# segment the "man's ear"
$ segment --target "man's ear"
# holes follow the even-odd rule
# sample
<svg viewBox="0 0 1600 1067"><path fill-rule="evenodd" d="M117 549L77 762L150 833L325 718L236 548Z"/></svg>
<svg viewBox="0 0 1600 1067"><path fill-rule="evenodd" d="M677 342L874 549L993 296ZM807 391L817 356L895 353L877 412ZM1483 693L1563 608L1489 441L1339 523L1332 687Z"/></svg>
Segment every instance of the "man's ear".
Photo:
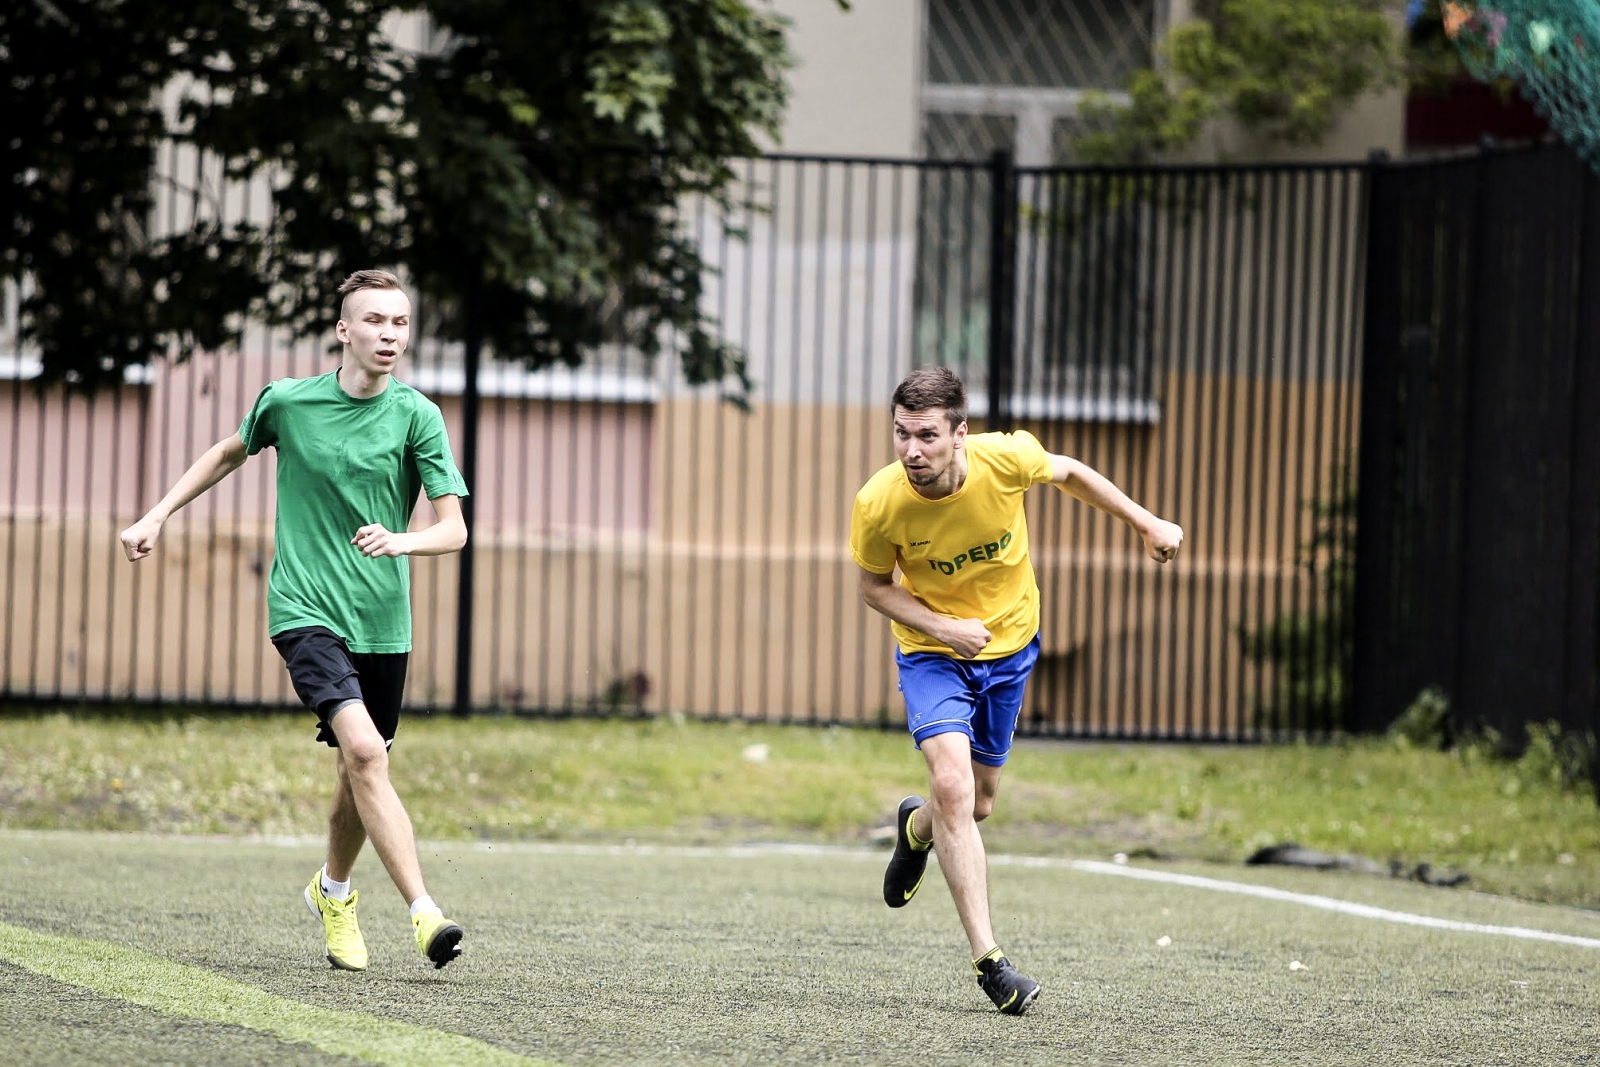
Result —
<svg viewBox="0 0 1600 1067"><path fill-rule="evenodd" d="M346 344L350 343L350 339L347 325L343 317L337 323L335 329L337 339L342 343Z"/></svg>

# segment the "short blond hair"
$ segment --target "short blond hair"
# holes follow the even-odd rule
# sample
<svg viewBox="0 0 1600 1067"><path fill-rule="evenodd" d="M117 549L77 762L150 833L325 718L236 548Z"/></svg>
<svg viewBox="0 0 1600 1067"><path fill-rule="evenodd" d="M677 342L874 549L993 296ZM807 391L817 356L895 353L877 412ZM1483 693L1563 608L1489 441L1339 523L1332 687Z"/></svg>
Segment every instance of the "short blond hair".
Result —
<svg viewBox="0 0 1600 1067"><path fill-rule="evenodd" d="M363 290L391 290L404 291L399 278L391 272L378 269L367 269L353 272L339 285L338 292L341 297L341 318L344 314L345 305L350 295Z"/></svg>

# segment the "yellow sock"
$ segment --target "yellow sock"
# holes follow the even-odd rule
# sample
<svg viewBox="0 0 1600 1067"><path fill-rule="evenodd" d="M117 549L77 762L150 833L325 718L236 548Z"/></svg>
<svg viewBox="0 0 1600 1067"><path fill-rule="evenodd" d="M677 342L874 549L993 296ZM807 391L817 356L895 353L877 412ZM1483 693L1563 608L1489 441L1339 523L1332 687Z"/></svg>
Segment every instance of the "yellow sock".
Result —
<svg viewBox="0 0 1600 1067"><path fill-rule="evenodd" d="M982 973L979 965L984 962L989 961L997 961L1003 957L1003 953L999 946L996 946L986 953L973 961L973 969L975 973Z"/></svg>
<svg viewBox="0 0 1600 1067"><path fill-rule="evenodd" d="M915 833L914 826L915 811L921 809L914 809L907 817L907 838L912 848L917 851L925 851L932 847L933 841L924 841Z"/></svg>

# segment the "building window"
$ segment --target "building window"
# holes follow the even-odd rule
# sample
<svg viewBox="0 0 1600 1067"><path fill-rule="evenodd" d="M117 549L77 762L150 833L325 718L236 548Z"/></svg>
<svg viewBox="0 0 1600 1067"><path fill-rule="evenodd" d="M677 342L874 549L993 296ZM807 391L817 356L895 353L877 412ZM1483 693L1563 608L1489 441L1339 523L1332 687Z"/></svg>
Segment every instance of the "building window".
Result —
<svg viewBox="0 0 1600 1067"><path fill-rule="evenodd" d="M1006 149L1020 168L1018 199L1013 412L1020 416L1146 421L1155 417L1149 362L1149 236L1136 211L1097 175L1051 170L1073 164L1073 144L1085 130L1078 109L1088 91L1117 98L1131 73L1149 64L1167 16L1165 0L927 0L924 40L923 153L931 162L921 175L914 333L917 361L954 366L979 393L987 378L993 181L987 168L975 165Z"/></svg>
<svg viewBox="0 0 1600 1067"><path fill-rule="evenodd" d="M995 147L1010 147L1021 166L1040 166L1070 162L1053 134L1058 121L1075 117L1085 90L1103 91L1116 97L1133 72L1150 64L1157 33L1166 23L1163 0L928 0L925 20L923 105L925 153L936 158L980 159ZM1009 121L1013 132L1009 145L986 143L983 135L993 127L967 121L975 117Z"/></svg>

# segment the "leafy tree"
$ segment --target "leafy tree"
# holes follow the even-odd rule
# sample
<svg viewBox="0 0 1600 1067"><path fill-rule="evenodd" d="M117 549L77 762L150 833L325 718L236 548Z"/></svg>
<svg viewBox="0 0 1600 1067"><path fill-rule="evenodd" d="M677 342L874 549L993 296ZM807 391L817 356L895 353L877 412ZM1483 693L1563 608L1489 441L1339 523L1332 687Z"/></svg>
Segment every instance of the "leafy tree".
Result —
<svg viewBox="0 0 1600 1067"><path fill-rule="evenodd" d="M0 9L1 107L9 119L0 152L8 195L0 275L25 284L22 331L43 353L46 379L95 384L160 354L228 345L249 316L311 332L327 328L341 274L364 265L398 265L429 297L442 335L460 340L473 328L497 356L535 366L576 361L602 340L622 340L652 354L672 348L692 381L747 386L741 354L721 344L700 310L702 260L675 222L674 207L687 196L732 197L731 157L756 153L762 137L776 138L786 98L784 21L757 0L296 0L198 0L178 6L151 0L23 0ZM168 140L216 156L231 179L271 176L270 222L202 223L176 235L151 233L153 190L156 154ZM406 10L426 13L435 40L420 53L399 48L385 26ZM163 109L172 86L183 87L181 105Z"/></svg>
<svg viewBox="0 0 1600 1067"><path fill-rule="evenodd" d="M1367 91L1394 82L1400 69L1394 31L1378 0L1213 0L1196 5L1200 18L1173 27L1159 49L1161 64L1134 73L1128 87L1130 103L1120 107L1101 97L1086 105L1085 117L1100 130L1078 140L1078 152L1091 162L1134 163L1195 142L1210 117L1226 112L1273 139L1290 144L1312 144L1327 134L1340 110Z"/></svg>

